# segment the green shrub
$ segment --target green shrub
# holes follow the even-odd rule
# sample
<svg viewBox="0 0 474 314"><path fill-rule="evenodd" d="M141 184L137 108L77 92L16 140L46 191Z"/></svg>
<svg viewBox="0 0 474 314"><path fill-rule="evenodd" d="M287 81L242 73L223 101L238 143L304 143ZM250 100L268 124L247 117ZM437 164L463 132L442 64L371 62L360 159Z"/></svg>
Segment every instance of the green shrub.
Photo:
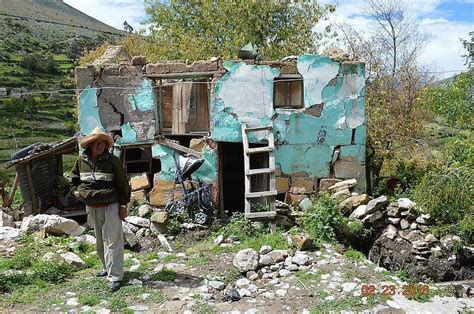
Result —
<svg viewBox="0 0 474 314"><path fill-rule="evenodd" d="M454 233L462 237L465 241L472 242L472 230L473 223L471 218L474 214L474 170L474 139L457 137L446 142L439 153L441 162L428 171L414 190L413 196L418 205L426 212L430 214L436 223L434 230L439 236L448 233Z"/></svg>
<svg viewBox="0 0 474 314"><path fill-rule="evenodd" d="M79 303L82 305L94 306L100 303L100 301L98 297L94 295L87 294L85 295L80 295L78 299Z"/></svg>
<svg viewBox="0 0 474 314"><path fill-rule="evenodd" d="M9 273L0 273L0 293L3 292L12 292L15 287L29 285L33 283L34 282L34 278L31 274L23 272L19 273L20 272L13 272Z"/></svg>
<svg viewBox="0 0 474 314"><path fill-rule="evenodd" d="M339 234L343 223L343 216L336 202L332 199L330 195L326 193L321 193L316 201L315 201L313 206L307 209L302 218L302 225L304 230L309 237L315 241L332 242L336 240L337 234Z"/></svg>
<svg viewBox="0 0 474 314"><path fill-rule="evenodd" d="M177 275L175 271L168 269L165 268L158 272L152 275L152 279L158 281L173 281L176 279Z"/></svg>
<svg viewBox="0 0 474 314"><path fill-rule="evenodd" d="M66 278L70 276L73 273L74 269L73 267L69 265L64 263L48 262L43 261L39 261L34 263L32 267L36 277L47 282L54 283L62 282Z"/></svg>
<svg viewBox="0 0 474 314"><path fill-rule="evenodd" d="M9 268L17 270L23 270L29 268L32 264L33 259L34 261L33 250L31 247L27 246L28 247L23 247L18 250L8 262L9 264Z"/></svg>
<svg viewBox="0 0 474 314"><path fill-rule="evenodd" d="M365 259L366 257L364 254L354 249L350 248L343 254L346 256L346 257L355 262L361 261Z"/></svg>

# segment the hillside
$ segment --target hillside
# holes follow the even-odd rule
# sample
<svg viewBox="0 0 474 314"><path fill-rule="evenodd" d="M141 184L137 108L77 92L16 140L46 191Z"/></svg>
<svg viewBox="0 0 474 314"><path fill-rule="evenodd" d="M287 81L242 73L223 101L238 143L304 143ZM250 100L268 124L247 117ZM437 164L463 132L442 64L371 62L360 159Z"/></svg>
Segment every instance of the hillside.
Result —
<svg viewBox="0 0 474 314"><path fill-rule="evenodd" d="M48 22L84 28L101 32L121 35L122 32L93 18L59 0L34 0L26 1L2 0L0 3L0 14L6 16L27 18L37 21Z"/></svg>
<svg viewBox="0 0 474 314"><path fill-rule="evenodd" d="M105 42L114 42L121 37L123 33L83 13L60 1L55 0L45 1L21 1L1 0L0 5L0 117L0 178L13 175L11 169L7 174L2 168L3 162L9 160L11 153L27 145L37 142L49 142L71 136L76 132L75 96L73 74L74 64L85 49L91 49Z"/></svg>

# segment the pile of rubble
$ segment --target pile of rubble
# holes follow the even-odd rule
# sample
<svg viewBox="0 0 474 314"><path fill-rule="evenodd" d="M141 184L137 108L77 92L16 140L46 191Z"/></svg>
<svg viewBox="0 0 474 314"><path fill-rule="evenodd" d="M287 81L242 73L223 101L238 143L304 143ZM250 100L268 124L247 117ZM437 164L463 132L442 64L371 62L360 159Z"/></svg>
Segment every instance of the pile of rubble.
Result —
<svg viewBox="0 0 474 314"><path fill-rule="evenodd" d="M356 179L339 182L327 189L337 201L343 213L351 219L357 219L363 222L365 227L373 229L373 240L369 253L369 259L391 270L405 269L413 276L423 280L428 278L439 281L446 281L472 278L474 274L474 247L461 246L461 239L456 236L446 236L439 239L429 232L429 228L434 222L429 214L419 214L415 209L415 203L406 198L401 198L396 202L390 203L387 197L383 196L373 199L366 194L358 194L350 191L356 184Z"/></svg>

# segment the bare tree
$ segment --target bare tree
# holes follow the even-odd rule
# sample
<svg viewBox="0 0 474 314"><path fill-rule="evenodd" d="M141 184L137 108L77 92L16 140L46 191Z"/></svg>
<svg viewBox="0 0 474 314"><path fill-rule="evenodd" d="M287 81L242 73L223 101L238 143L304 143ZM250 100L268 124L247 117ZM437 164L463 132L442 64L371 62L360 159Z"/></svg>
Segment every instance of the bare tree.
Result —
<svg viewBox="0 0 474 314"><path fill-rule="evenodd" d="M375 186L381 177L381 170L386 160L393 160L403 146L403 151L417 151L408 148L412 145L418 145L423 131L423 125L430 116L422 105L417 100L424 85L429 79L417 64L416 59L429 37L419 30L416 20L408 8L406 0L365 0L365 12L372 22L370 26L370 31L362 32L346 24L337 25L339 35L342 37L349 54L354 58L363 60L366 64L367 91L366 96L366 109L368 134L367 141L367 161L369 191L371 186ZM371 183L373 177L374 184Z"/></svg>

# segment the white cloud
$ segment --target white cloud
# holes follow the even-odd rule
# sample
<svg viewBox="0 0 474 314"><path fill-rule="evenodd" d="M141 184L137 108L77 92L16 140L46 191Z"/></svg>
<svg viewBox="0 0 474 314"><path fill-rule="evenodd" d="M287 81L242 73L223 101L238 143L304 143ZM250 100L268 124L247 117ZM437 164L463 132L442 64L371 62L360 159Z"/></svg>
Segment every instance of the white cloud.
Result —
<svg viewBox="0 0 474 314"><path fill-rule="evenodd" d="M409 8L411 9L420 25L420 30L429 34L430 38L426 46L422 51L418 59L419 65L428 66L431 71L436 72L459 70L465 70L466 66L461 56L464 52L459 38L468 38L469 32L474 30L474 23L463 22L452 20L448 20L441 11L437 10L438 5L446 1L438 0L413 0L407 2ZM336 13L330 16L329 20L318 23L314 29L318 31L322 30L328 23L347 23L363 34L369 34L373 22L363 14L364 8L364 1L360 0L349 0L345 1L331 0L324 0L323 3L337 4ZM445 72L437 74L442 78L448 77L456 73L453 72ZM473 3L474 0L463 0L467 3Z"/></svg>
<svg viewBox="0 0 474 314"><path fill-rule="evenodd" d="M125 20L135 29L141 28L140 23L145 18L145 8L142 1L132 0L75 0L64 0L64 2L90 16L118 29L122 29Z"/></svg>

